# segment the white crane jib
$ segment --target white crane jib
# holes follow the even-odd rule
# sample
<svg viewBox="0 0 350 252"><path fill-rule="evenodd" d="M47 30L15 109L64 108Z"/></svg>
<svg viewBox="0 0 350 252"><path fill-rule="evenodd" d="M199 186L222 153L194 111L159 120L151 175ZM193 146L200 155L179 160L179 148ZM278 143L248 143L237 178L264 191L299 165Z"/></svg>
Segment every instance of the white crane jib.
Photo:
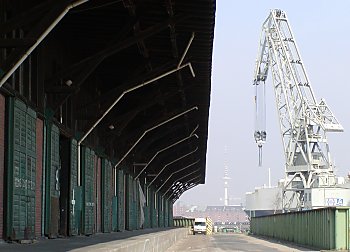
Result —
<svg viewBox="0 0 350 252"><path fill-rule="evenodd" d="M286 187L297 188L309 188L313 186L328 186L334 184L333 166L330 155L326 132L340 132L344 130L323 99L318 103L313 91L294 37L285 12L276 9L270 11L270 14L263 24L261 34L258 55L254 75L256 115L256 127L254 136L259 148L259 152L261 157L261 149L266 140L265 117L265 83L270 69L271 71L276 103L280 125L280 130L285 156Z"/></svg>

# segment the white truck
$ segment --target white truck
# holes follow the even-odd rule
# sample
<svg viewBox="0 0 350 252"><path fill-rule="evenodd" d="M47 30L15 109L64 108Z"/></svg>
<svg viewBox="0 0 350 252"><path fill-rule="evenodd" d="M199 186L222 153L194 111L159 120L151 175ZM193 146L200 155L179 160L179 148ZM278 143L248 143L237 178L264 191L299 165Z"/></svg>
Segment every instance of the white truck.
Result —
<svg viewBox="0 0 350 252"><path fill-rule="evenodd" d="M194 222L193 231L193 235L195 235L197 233L201 233L205 235L206 235L207 225L206 218L195 218Z"/></svg>

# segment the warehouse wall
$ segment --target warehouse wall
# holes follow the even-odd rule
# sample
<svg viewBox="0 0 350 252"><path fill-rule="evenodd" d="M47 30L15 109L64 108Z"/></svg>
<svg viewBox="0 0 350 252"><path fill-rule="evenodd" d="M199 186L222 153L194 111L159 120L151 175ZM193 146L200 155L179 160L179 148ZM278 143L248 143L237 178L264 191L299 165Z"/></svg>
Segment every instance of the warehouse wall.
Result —
<svg viewBox="0 0 350 252"><path fill-rule="evenodd" d="M43 139L44 127L43 122L41 119L37 119L36 124L36 148L37 152L36 167L36 194L35 223L35 236L40 237L42 233L41 227L42 221L41 223L42 209L42 180L43 158Z"/></svg>
<svg viewBox="0 0 350 252"><path fill-rule="evenodd" d="M3 218L4 206L4 171L5 161L4 157L5 149L5 98L4 96L0 94L0 239L4 238L3 237L4 222Z"/></svg>
<svg viewBox="0 0 350 252"><path fill-rule="evenodd" d="M122 169L115 171L113 162L106 157L101 157L92 147L82 146L81 151L81 186L78 186L77 171L77 143L75 139L63 136L57 122L50 117L50 113L45 114L43 118L39 118L34 110L19 98L0 96L0 221L0 238L7 240L24 240L37 238L43 235L54 239L59 236L88 235L97 233L163 227L171 226L172 221L172 205L159 193L155 194L155 188L151 186L146 194L146 184L140 185L138 180L135 180L133 174ZM142 204L142 192L147 198L147 204ZM140 216L142 207L144 216ZM62 210L67 212L63 217ZM144 218L144 224L140 222Z"/></svg>

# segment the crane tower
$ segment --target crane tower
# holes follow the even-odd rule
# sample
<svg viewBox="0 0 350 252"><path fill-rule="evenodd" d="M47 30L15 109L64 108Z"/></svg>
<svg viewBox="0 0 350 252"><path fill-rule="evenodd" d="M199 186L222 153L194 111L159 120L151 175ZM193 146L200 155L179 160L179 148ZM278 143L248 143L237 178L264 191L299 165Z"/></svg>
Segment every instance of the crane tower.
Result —
<svg viewBox="0 0 350 252"><path fill-rule="evenodd" d="M327 132L342 132L343 128L329 108L324 99L317 101L310 82L287 17L284 11L275 9L270 11L268 18L263 23L259 45L258 55L255 68L253 82L255 89L255 101L256 119L254 137L259 149L259 164L261 160L261 149L266 140L265 84L270 70L273 85L275 98L279 119L280 130L285 158L285 181L283 194L285 198L286 191L291 191L293 195L301 205L304 197L304 190L308 188L323 187L331 187L337 184L327 138ZM285 207L291 199L284 199Z"/></svg>

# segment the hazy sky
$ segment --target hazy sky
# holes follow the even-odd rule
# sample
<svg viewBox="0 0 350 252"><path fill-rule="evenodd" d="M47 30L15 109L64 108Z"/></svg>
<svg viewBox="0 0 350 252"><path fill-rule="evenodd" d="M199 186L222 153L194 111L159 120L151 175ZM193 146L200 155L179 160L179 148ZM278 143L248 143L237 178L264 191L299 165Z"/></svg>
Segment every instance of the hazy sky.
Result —
<svg viewBox="0 0 350 252"><path fill-rule="evenodd" d="M278 180L284 177L284 159L271 78L268 78L267 93L267 141L263 149L263 167L258 167L258 151L253 137L254 125L254 91L252 83L255 62L262 22L267 18L270 9L280 9L286 12L314 92L318 100L325 98L328 105L344 128L346 132L327 134L331 153L336 165L336 175L345 176L350 170L350 107L347 103L350 97L350 1L346 0L323 1L241 0L217 0L216 20L214 44L211 103L209 121L209 133L206 175L206 184L197 186L183 194L179 200L186 203L204 205L223 204L224 191L223 187L224 163L226 158L229 169L230 183L229 193L232 203L236 204L245 201L245 192L254 190L254 187L268 184L268 168L271 168L272 185L276 185ZM224 155L225 144L229 151Z"/></svg>

